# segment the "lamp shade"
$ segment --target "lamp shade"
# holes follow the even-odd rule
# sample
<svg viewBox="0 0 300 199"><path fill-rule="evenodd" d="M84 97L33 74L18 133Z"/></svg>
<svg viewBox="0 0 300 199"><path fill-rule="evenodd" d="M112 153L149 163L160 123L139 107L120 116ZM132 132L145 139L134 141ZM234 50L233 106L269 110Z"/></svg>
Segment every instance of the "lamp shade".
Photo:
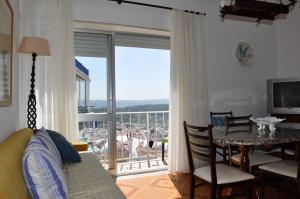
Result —
<svg viewBox="0 0 300 199"><path fill-rule="evenodd" d="M39 55L46 56L50 56L50 52L49 48L48 41L44 39L37 37L32 36L28 37L24 37L21 43L21 44L18 49L18 52L23 53L35 53Z"/></svg>

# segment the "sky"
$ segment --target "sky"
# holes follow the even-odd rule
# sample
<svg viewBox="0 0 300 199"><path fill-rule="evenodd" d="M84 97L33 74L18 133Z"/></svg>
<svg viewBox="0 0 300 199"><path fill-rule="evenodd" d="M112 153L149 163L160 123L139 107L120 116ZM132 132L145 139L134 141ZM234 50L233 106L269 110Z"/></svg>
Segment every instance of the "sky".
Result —
<svg viewBox="0 0 300 199"><path fill-rule="evenodd" d="M116 87L116 96L117 100L140 100L163 99L169 99L170 65L170 50L150 49L143 48L121 47L117 46L115 49L115 65ZM89 71L89 75L91 80L90 85L90 99L93 100L98 99L103 100L107 100L107 59L98 57L76 57L76 59L84 65Z"/></svg>

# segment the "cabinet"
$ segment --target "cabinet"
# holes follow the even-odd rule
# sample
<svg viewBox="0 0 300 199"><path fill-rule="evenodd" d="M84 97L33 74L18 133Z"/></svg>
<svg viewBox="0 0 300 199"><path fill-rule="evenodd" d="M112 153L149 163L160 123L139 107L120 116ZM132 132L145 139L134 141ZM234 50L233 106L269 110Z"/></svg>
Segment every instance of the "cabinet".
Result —
<svg viewBox="0 0 300 199"><path fill-rule="evenodd" d="M279 118L285 118L287 119L282 122L286 123L300 123L300 114L270 114L273 116Z"/></svg>

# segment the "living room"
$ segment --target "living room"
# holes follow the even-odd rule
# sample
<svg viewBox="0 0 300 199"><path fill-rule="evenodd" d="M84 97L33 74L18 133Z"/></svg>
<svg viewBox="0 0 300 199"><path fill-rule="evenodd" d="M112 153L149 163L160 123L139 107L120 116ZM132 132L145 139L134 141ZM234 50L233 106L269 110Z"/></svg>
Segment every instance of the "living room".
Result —
<svg viewBox="0 0 300 199"><path fill-rule="evenodd" d="M200 12L201 25L199 35L195 36L201 43L201 52L191 52L191 56L197 56L205 67L200 70L205 73L198 82L204 81L206 86L196 86L194 92L206 89L205 96L207 107L206 112L197 116L204 116L199 123L206 127L209 123L209 111L223 112L232 110L237 117L250 114L255 117L269 116L267 96L267 80L279 78L294 78L300 76L299 63L298 59L300 52L297 47L300 41L297 37L300 33L299 21L300 15L300 6L298 2L291 8L289 14L277 16L275 20L264 20L257 22L255 18L225 16L224 20L220 16L220 1L200 0L167 0L163 1L155 0L135 0L134 2L163 6L181 10ZM24 36L37 36L48 40L50 48L50 59L58 55L65 46L62 42L68 37L58 39L53 43L53 35L48 37L49 28L43 26L44 17L50 17L55 15L45 11L43 2L14 0L9 0L13 11L13 40L11 92L11 105L0 108L0 141L3 141L18 129L27 127L27 99L30 87L30 75L32 62L31 56L22 54L17 51ZM153 7L148 7L105 0L75 0L65 4L71 7L66 12L72 19L71 23L61 24L61 28L72 33L79 30L87 30L91 32L108 32L114 34L120 32L128 34L148 35L158 37L169 38L171 43L171 58L173 48L172 38L174 34L174 18L172 11ZM49 100L49 90L40 88L45 85L53 83L52 87L59 87L64 84L64 77L72 82L72 78L68 78L68 70L62 72L63 60L67 57L60 57L58 69L52 69L47 66L48 59L38 55L36 65L36 95L39 96L37 107L37 128L43 127L58 131L62 129L69 131L62 134L69 139L78 128L77 115L77 107L66 109L67 104L63 103L64 107L59 106L60 102L66 99L57 93L53 97L60 96L55 99L51 108L45 101ZM240 43L245 43L251 47L253 56L250 64L241 64L236 56L236 49ZM180 166L168 159L168 172L187 172L188 165ZM182 120L175 131L184 135ZM69 124L61 127L57 120L65 121ZM179 115L180 114L170 103L170 110ZM31 12L41 5L41 11ZM195 111L203 111L201 104ZM189 162L186 154L182 161ZM171 90L170 101L175 98ZM59 76L60 80L56 82L54 76ZM184 120L194 121L190 116ZM75 95L73 91L71 95L75 99ZM229 5L231 1L224 1ZM283 1L286 5L290 1ZM68 56L67 52L61 56ZM58 92L64 92L63 88ZM172 153L171 148L168 153Z"/></svg>

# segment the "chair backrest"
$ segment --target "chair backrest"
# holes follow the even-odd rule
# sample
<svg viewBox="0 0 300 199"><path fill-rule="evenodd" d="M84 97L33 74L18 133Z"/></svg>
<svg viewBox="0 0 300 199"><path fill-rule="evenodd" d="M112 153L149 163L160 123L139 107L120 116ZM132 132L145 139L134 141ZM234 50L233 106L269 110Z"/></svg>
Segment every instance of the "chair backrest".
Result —
<svg viewBox="0 0 300 199"><path fill-rule="evenodd" d="M298 167L297 174L297 180L300 185L300 162L299 153L297 158L296 156L297 162L298 163L297 166ZM299 143L298 142L298 144L299 144ZM299 149L298 148L298 150L299 150Z"/></svg>
<svg viewBox="0 0 300 199"><path fill-rule="evenodd" d="M236 116L238 117L232 116L227 116L225 117L226 133L227 135L230 132L240 131L242 130L251 131L252 129L252 120L251 122L250 117L252 117L251 113L250 115L244 116Z"/></svg>
<svg viewBox="0 0 300 199"><path fill-rule="evenodd" d="M193 126L188 124L187 124L185 120L183 123L188 154L188 158L189 162L190 172L193 173L195 169L195 165L194 163L195 159L197 159L207 163L207 165L210 165L211 171L211 177L212 183L217 183L216 170L215 164L216 160L216 151L215 147L213 143L212 130L212 125L208 125L208 127Z"/></svg>
<svg viewBox="0 0 300 199"><path fill-rule="evenodd" d="M233 112L231 111L227 112L210 112L210 116L211 124L214 126L225 126L225 117L228 116L233 116Z"/></svg>

